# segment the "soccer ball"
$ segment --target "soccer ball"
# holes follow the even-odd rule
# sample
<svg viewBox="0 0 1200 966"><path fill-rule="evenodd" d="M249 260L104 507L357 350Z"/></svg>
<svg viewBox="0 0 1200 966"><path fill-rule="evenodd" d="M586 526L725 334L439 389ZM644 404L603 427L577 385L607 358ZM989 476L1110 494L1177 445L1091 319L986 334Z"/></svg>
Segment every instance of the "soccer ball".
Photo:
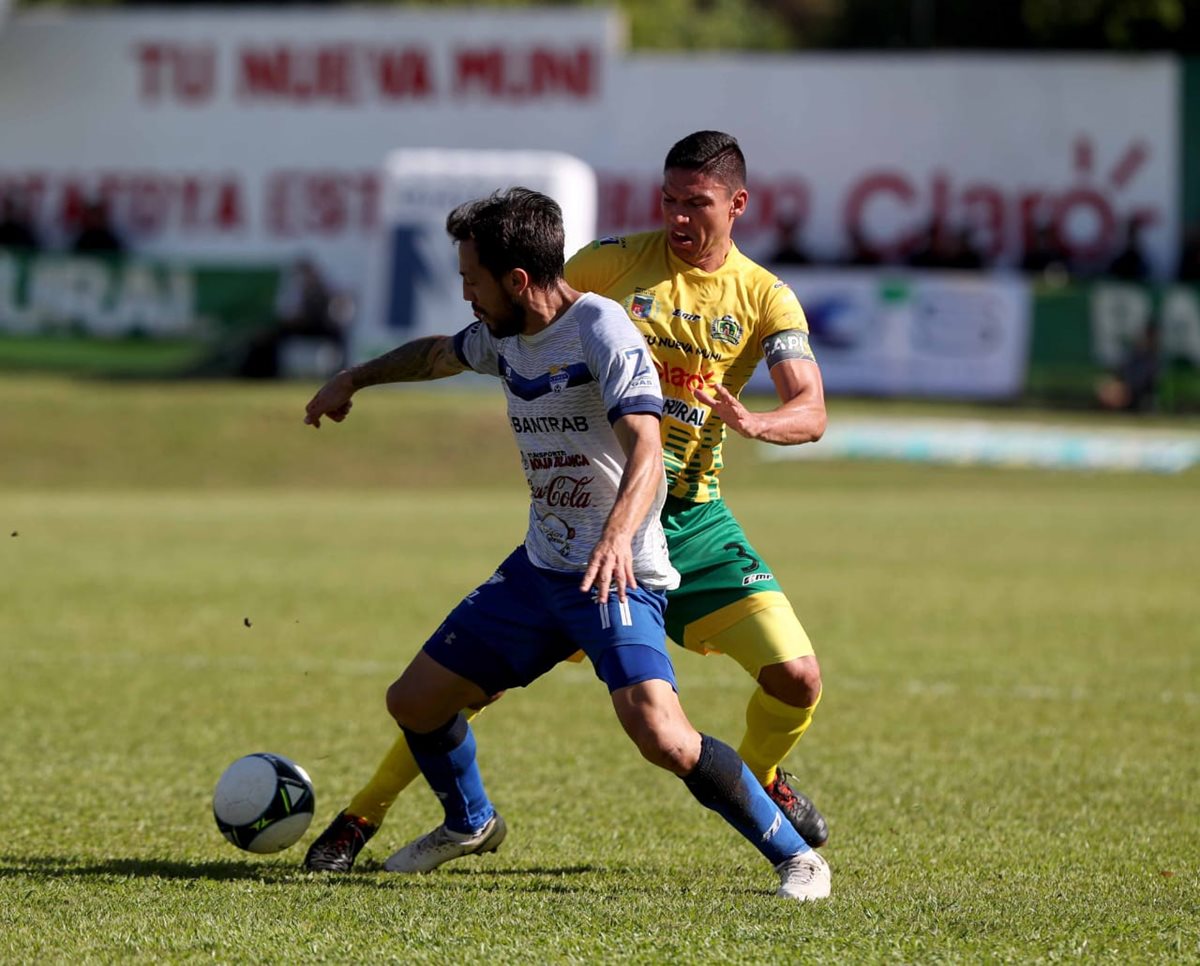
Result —
<svg viewBox="0 0 1200 966"><path fill-rule="evenodd" d="M312 820L315 804L314 790L309 776L300 766L283 756L267 753L258 753L239 758L229 766L218 781L213 797L213 813L218 828L228 841L241 849L257 853L271 853L287 848L299 840Z"/></svg>

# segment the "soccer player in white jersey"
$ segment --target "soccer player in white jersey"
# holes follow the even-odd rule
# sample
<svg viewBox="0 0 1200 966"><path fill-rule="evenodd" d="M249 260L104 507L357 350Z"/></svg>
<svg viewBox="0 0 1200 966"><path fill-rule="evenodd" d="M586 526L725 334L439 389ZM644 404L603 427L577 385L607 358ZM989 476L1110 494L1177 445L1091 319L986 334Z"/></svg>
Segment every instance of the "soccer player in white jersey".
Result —
<svg viewBox="0 0 1200 966"><path fill-rule="evenodd" d="M506 836L505 824L484 790L466 710L487 704L506 689L525 686L580 649L608 687L617 718L645 758L679 776L699 803L717 812L771 862L781 877L777 895L802 901L829 896L829 869L823 858L806 844L731 747L694 729L680 707L664 632L665 592L678 585L659 518L666 494L659 429L663 397L643 340L618 303L574 290L564 281L562 212L552 199L528 189L516 188L456 208L446 226L457 245L464 295L479 320L454 336L419 339L333 377L308 403L305 421L319 428L322 417L343 421L357 389L381 383L439 378L470 369L500 378L531 494L529 524L524 543L503 561L494 574L459 603L387 692L387 704L421 770L445 808L444 824L397 851L384 866L394 872L426 872L463 855L495 851Z"/></svg>

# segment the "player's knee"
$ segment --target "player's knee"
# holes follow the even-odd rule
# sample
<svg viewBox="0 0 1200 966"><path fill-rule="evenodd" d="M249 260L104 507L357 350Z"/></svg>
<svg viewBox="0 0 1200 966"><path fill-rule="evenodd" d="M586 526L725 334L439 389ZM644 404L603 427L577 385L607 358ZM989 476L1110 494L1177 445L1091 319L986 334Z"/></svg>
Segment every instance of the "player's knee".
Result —
<svg viewBox="0 0 1200 966"><path fill-rule="evenodd" d="M691 747L687 734L649 730L632 736L643 757L652 764L680 776L688 774L695 766L698 756Z"/></svg>
<svg viewBox="0 0 1200 966"><path fill-rule="evenodd" d="M701 738L689 722L670 683L664 680L654 679L620 689L612 693L613 705L620 723L646 760L677 775L684 775L692 769L699 757Z"/></svg>
<svg viewBox="0 0 1200 966"><path fill-rule="evenodd" d="M806 708L813 706L820 697L822 686L819 664L814 654L762 668L758 679L765 692L778 700L795 707Z"/></svg>
<svg viewBox="0 0 1200 966"><path fill-rule="evenodd" d="M809 706L817 701L820 696L822 685L821 674L819 664L814 654L800 659L800 666L796 674L797 687L805 692L803 696L805 698L803 706Z"/></svg>
<svg viewBox="0 0 1200 966"><path fill-rule="evenodd" d="M404 688L401 680L396 680L388 687L385 698L388 712L399 725L406 726L406 706Z"/></svg>
<svg viewBox="0 0 1200 966"><path fill-rule="evenodd" d="M435 717L422 712L422 703L419 695L413 693L413 689L403 676L390 685L386 694L386 704L389 713L400 727L419 732L425 732L437 727L441 722Z"/></svg>
<svg viewBox="0 0 1200 966"><path fill-rule="evenodd" d="M622 724L644 758L652 764L678 775L685 775L693 769L699 756L700 736L681 714L678 718L658 713L622 717Z"/></svg>

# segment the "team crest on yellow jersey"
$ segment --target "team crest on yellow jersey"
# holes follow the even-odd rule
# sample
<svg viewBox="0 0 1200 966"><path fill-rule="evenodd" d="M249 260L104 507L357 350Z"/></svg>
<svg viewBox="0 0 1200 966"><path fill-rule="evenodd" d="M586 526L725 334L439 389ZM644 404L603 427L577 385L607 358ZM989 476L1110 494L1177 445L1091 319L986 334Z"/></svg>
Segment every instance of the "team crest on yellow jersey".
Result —
<svg viewBox="0 0 1200 966"><path fill-rule="evenodd" d="M630 306L629 311L632 318L642 320L648 320L652 315L655 303L654 295L647 293L641 293L633 295Z"/></svg>
<svg viewBox="0 0 1200 966"><path fill-rule="evenodd" d="M742 336L742 326L732 316L728 314L712 321L710 331L712 339L735 346L740 343Z"/></svg>

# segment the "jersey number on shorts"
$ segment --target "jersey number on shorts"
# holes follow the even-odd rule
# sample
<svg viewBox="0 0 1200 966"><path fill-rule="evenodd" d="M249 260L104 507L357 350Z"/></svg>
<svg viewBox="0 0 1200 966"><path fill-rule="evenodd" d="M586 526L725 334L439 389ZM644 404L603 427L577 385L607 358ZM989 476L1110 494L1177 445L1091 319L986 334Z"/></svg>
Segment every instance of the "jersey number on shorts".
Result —
<svg viewBox="0 0 1200 966"><path fill-rule="evenodd" d="M725 545L723 549L727 551L734 550L738 556L749 561L748 565L741 568L743 573L749 574L758 571L762 566L761 561L757 558L742 544L736 542L732 542Z"/></svg>

